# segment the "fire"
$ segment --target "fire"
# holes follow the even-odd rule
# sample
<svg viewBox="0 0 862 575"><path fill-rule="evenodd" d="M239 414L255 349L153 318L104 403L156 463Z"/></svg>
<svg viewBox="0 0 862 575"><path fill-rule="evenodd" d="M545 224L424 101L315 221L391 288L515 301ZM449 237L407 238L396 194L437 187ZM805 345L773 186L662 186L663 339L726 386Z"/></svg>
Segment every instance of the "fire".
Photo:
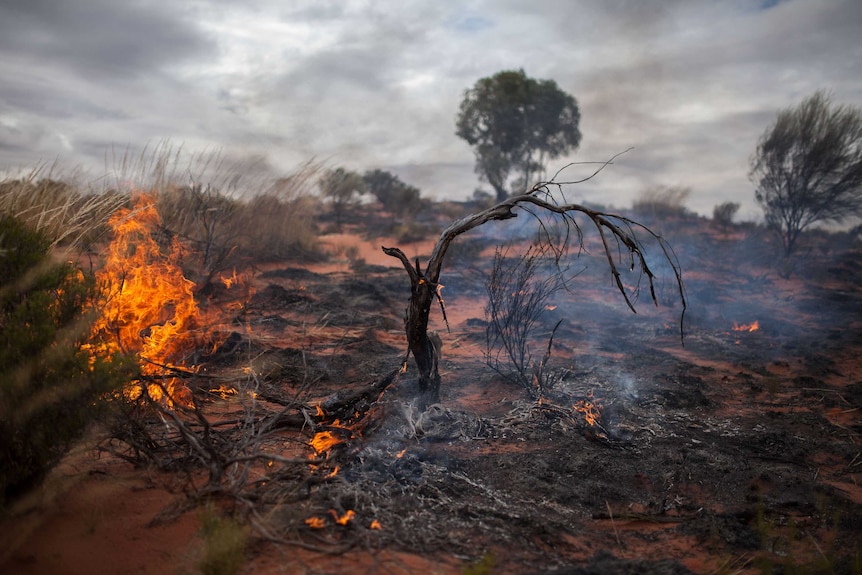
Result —
<svg viewBox="0 0 862 575"><path fill-rule="evenodd" d="M312 529L323 529L325 526L325 519L318 517L310 517L305 520L305 523Z"/></svg>
<svg viewBox="0 0 862 575"><path fill-rule="evenodd" d="M152 195L141 194L135 198L133 209L119 209L109 221L115 237L108 249L107 260L103 269L96 274L103 291L103 298L99 303L100 315L93 328L94 341L100 342L89 347L93 353L121 351L138 354L144 375L159 375L166 367L176 367L188 353L199 346L200 313L193 292L193 283L183 276L180 266L182 247L176 239L159 245L153 234L162 226ZM168 394L167 402L176 401L187 402L188 389L174 381L168 381L163 385ZM147 390L154 399L162 399L162 386L151 384ZM136 384L126 392L133 400L144 391Z"/></svg>
<svg viewBox="0 0 862 575"><path fill-rule="evenodd" d="M329 511L337 525L345 526L351 521L355 518L355 512L352 510L348 510L343 516L339 516L335 510L331 509Z"/></svg>
<svg viewBox="0 0 862 575"><path fill-rule="evenodd" d="M316 433L310 441L309 443L318 456L319 455L326 453L336 446L344 442L344 439L335 436L331 431L325 430Z"/></svg>
<svg viewBox="0 0 862 575"><path fill-rule="evenodd" d="M370 529L375 530L382 530L382 526L380 522L376 519L374 519L370 524Z"/></svg>
<svg viewBox="0 0 862 575"><path fill-rule="evenodd" d="M733 323L732 331L741 331L754 332L760 330L759 321L755 321L750 324L739 324L736 322Z"/></svg>
<svg viewBox="0 0 862 575"><path fill-rule="evenodd" d="M220 279L227 289L231 289L234 286L240 284L240 280L237 275L235 268L230 277L221 276Z"/></svg>
<svg viewBox="0 0 862 575"><path fill-rule="evenodd" d="M580 400L573 405L573 411L583 414L585 421L591 426L595 426L600 419L601 415L599 401L593 399L592 389L588 394L586 399Z"/></svg>

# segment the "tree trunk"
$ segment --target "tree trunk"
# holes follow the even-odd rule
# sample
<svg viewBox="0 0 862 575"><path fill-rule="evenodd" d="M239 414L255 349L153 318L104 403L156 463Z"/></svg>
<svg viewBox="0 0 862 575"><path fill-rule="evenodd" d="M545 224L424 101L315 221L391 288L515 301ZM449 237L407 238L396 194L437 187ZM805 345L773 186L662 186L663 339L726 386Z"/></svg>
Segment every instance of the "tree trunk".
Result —
<svg viewBox="0 0 862 575"><path fill-rule="evenodd" d="M419 396L420 408L424 409L429 405L439 402L440 377L438 367L439 350L428 334L428 325L430 310L437 295L438 285L434 276L433 281L422 272L417 260L415 268L399 248L384 248L383 251L388 255L395 257L402 261L411 280L411 294L406 311L405 320L405 329L408 346L408 354L412 354L417 365L419 382Z"/></svg>

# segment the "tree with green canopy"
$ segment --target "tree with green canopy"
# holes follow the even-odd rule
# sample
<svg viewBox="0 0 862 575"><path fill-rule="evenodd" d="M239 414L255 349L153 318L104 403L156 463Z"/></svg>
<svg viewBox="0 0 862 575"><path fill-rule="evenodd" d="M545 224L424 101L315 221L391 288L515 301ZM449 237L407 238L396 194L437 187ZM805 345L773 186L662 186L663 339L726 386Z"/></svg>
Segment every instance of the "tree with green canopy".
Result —
<svg viewBox="0 0 862 575"><path fill-rule="evenodd" d="M336 222L336 228L340 230L344 214L347 210L365 190L365 183L361 175L355 172L340 167L328 170L323 174L318 183L323 197L330 200L332 209Z"/></svg>
<svg viewBox="0 0 862 575"><path fill-rule="evenodd" d="M504 71L480 80L466 92L456 119L456 134L474 148L476 159L476 172L494 188L498 201L504 201L511 192L524 193L532 184L532 180L544 170L546 161L577 149L581 140L579 128L580 112L575 98L560 89L555 81L530 79L522 69L517 71Z"/></svg>

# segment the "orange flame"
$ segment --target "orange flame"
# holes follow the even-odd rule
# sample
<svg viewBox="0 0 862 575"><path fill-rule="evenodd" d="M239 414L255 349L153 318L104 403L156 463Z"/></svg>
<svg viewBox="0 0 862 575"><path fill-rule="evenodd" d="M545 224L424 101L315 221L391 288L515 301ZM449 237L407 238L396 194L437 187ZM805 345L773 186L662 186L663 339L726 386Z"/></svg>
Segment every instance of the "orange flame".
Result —
<svg viewBox="0 0 862 575"><path fill-rule="evenodd" d="M735 321L732 328L733 331L741 331L754 332L760 330L759 321L755 321L750 324L739 324Z"/></svg>
<svg viewBox="0 0 862 575"><path fill-rule="evenodd" d="M382 526L380 522L376 519L373 519L370 525L370 529L375 530L382 530Z"/></svg>
<svg viewBox="0 0 862 575"><path fill-rule="evenodd" d="M344 442L344 440L336 436L329 430L316 433L309 443L318 455L329 452L334 447Z"/></svg>
<svg viewBox="0 0 862 575"><path fill-rule="evenodd" d="M318 517L310 517L305 520L305 523L312 529L323 529L325 526L325 519Z"/></svg>
<svg viewBox="0 0 862 575"><path fill-rule="evenodd" d="M329 511L335 521L338 525L346 526L350 521L354 519L356 513L352 510L348 510L343 516L339 516L335 510L331 509Z"/></svg>
<svg viewBox="0 0 862 575"><path fill-rule="evenodd" d="M235 269L233 269L232 275L229 277L221 276L220 279L227 289L231 289L232 287L241 283L241 281L238 277Z"/></svg>
<svg viewBox="0 0 862 575"><path fill-rule="evenodd" d="M153 196L142 194L135 198L133 209L119 209L108 222L115 236L108 250L107 260L103 269L97 273L97 279L103 287L103 297L99 304L101 314L93 327L94 341L101 342L90 346L91 354L120 351L139 354L143 374L156 375L166 367L176 366L192 350L198 347L200 314L193 292L193 283L183 276L180 266L182 247L175 238L162 247L153 236L161 224ZM169 380L165 385L169 403L190 394L185 386ZM154 399L161 399L163 394L160 386L153 384L147 390ZM133 399L141 395L142 387L135 385L126 392Z"/></svg>
<svg viewBox="0 0 862 575"><path fill-rule="evenodd" d="M591 426L595 426L601 417L600 406L598 401L593 399L593 393L592 390L588 393L587 398L588 399L580 400L573 405L573 411L583 414L585 421Z"/></svg>

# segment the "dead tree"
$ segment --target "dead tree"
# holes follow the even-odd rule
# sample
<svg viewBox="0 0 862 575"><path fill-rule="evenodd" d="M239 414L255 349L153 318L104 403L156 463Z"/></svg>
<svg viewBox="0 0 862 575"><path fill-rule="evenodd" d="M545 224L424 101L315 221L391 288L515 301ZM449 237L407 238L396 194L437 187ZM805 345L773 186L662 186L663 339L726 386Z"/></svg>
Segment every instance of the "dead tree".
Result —
<svg viewBox="0 0 862 575"><path fill-rule="evenodd" d="M399 248L382 248L385 253L401 261L410 279L411 293L405 316L405 328L409 354L413 354L418 370L420 405L424 407L439 401L440 377L438 367L439 350L428 334L429 315L435 299L439 302L445 318L445 310L440 292L440 276L447 251L452 241L461 234L494 220L505 220L518 217L517 208L539 219L539 214L545 212L558 215L565 225L565 234L561 245L553 246L559 261L573 240L579 249L583 249L583 232L575 217L580 213L593 225L600 238L612 277L625 302L633 313L637 313L630 294L623 283L619 269L623 263L631 271L639 270L639 279L646 277L651 300L657 306L654 282L655 276L646 259L646 255L638 231L655 240L673 271L682 306L680 318L680 334L682 338L686 303L680 265L670 245L660 236L647 227L628 218L599 211L565 201L563 186L578 184L593 178L616 158L618 153L587 177L576 181L556 181L562 170L549 181L538 183L525 193L513 196L493 206L455 221L442 232L424 269L417 258L414 265Z"/></svg>

